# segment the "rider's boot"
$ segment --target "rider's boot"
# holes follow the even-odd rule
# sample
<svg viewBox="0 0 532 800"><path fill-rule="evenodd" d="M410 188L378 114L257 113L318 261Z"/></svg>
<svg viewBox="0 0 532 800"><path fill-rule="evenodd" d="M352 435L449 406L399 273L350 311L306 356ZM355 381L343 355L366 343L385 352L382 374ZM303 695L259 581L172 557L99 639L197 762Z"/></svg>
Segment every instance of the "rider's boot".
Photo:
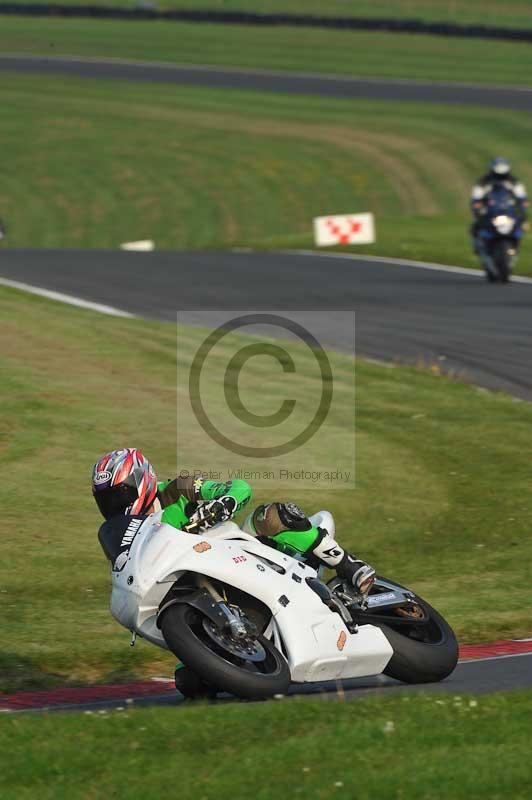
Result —
<svg viewBox="0 0 532 800"><path fill-rule="evenodd" d="M375 569L365 562L352 556L348 553L346 553L337 567L336 570L339 577L349 581L358 594L366 598L374 584L376 574Z"/></svg>
<svg viewBox="0 0 532 800"><path fill-rule="evenodd" d="M187 699L215 699L217 692L213 687L203 681L193 670L181 663L177 663L175 671L175 685L177 690Z"/></svg>
<svg viewBox="0 0 532 800"><path fill-rule="evenodd" d="M478 220L474 220L471 225L469 229L469 233L471 238L471 242L473 253L477 255L480 255L479 226Z"/></svg>

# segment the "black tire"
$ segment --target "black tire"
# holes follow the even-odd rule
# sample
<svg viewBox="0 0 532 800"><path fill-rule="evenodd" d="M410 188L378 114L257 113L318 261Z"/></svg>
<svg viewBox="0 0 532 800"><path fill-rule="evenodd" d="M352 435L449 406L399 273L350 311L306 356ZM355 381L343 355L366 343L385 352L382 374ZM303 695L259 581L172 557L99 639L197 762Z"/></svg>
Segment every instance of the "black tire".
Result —
<svg viewBox="0 0 532 800"><path fill-rule="evenodd" d="M265 662L258 662L255 669L251 666L251 662L246 662L227 653L225 658L222 653L214 651L215 646L206 635L202 636L202 623L203 615L199 611L185 604L176 604L171 606L164 612L160 624L161 629L169 649L204 682L243 699L265 699L277 694L286 694L291 680L288 664L280 652L262 634L255 637L266 652L267 656Z"/></svg>
<svg viewBox="0 0 532 800"><path fill-rule="evenodd" d="M440 681L447 677L455 668L458 660L458 644L453 631L444 618L424 600L416 596L415 601L431 619L425 629L426 642L411 637L416 628L414 621L412 629L408 626L398 626L396 629L384 624L380 627L393 648L394 653L384 671L386 675L406 683L427 683ZM425 630L419 626L419 631Z"/></svg>
<svg viewBox="0 0 532 800"><path fill-rule="evenodd" d="M495 244L493 255L493 259L499 275L500 282L505 283L509 282L510 270L510 257L508 253L508 244L504 241L500 241Z"/></svg>

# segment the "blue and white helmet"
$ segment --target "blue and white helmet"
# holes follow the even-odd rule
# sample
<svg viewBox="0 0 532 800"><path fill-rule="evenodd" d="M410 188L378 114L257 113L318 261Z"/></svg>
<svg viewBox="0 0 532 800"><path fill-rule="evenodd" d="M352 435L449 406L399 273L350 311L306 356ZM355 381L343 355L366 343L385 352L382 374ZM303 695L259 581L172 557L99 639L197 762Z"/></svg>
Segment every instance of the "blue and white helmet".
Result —
<svg viewBox="0 0 532 800"><path fill-rule="evenodd" d="M511 169L511 165L507 159L503 157L497 157L490 163L490 172L495 175L502 178L510 174Z"/></svg>

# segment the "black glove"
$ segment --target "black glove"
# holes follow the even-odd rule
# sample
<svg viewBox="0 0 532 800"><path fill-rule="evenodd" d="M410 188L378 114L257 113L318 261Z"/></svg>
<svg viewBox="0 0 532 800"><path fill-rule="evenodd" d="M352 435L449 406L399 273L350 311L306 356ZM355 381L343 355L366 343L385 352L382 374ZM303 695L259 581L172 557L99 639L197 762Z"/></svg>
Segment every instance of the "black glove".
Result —
<svg viewBox="0 0 532 800"><path fill-rule="evenodd" d="M235 512L237 507L237 503L236 499L230 496L226 495L208 502L206 506L215 517L217 522L227 521L232 517Z"/></svg>
<svg viewBox="0 0 532 800"><path fill-rule="evenodd" d="M225 496L201 504L192 515L188 523L184 526L184 530L195 533L207 530L217 524L230 519L236 510L237 502L232 496Z"/></svg>
<svg viewBox="0 0 532 800"><path fill-rule="evenodd" d="M337 573L340 577L350 581L356 592L365 597L369 594L375 579L375 571L371 566L364 562L356 559L346 553L344 557L337 568Z"/></svg>

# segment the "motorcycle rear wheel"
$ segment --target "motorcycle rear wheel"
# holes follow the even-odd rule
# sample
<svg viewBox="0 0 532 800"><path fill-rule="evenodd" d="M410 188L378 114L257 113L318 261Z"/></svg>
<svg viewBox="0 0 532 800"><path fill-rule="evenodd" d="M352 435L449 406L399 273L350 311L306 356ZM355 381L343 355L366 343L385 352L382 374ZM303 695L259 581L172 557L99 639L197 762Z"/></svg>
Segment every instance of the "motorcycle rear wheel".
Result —
<svg viewBox="0 0 532 800"><path fill-rule="evenodd" d="M389 676L406 683L426 683L442 681L455 669L458 659L458 643L452 629L443 617L423 599L417 596L414 601L430 619L426 626L417 626L414 618L411 626L401 625L396 628L384 624L380 627L391 645L394 653L384 671Z"/></svg>
<svg viewBox="0 0 532 800"><path fill-rule="evenodd" d="M234 651L237 645L233 645L233 652L224 649L205 633L203 622L205 618L201 612L183 603L170 606L163 614L160 624L167 645L174 654L206 683L243 699L265 699L277 694L286 694L291 680L289 667L284 657L269 640L261 635L255 637L257 644L261 646L267 655L263 661L252 661L236 656Z"/></svg>
<svg viewBox="0 0 532 800"><path fill-rule="evenodd" d="M368 615L370 624L379 626L393 648L393 654L384 671L386 675L406 683L425 683L441 681L451 673L456 666L458 658L458 644L453 630L443 617L423 599L401 584L382 576L377 576L374 588L370 594L376 594L390 587L395 587L407 593L408 600L404 606L392 608L370 609ZM351 610L358 624L364 624L365 614L354 606ZM397 615L397 626L390 619L393 614ZM339 579L333 579L328 585L334 584ZM383 622L378 620L382 614Z"/></svg>

